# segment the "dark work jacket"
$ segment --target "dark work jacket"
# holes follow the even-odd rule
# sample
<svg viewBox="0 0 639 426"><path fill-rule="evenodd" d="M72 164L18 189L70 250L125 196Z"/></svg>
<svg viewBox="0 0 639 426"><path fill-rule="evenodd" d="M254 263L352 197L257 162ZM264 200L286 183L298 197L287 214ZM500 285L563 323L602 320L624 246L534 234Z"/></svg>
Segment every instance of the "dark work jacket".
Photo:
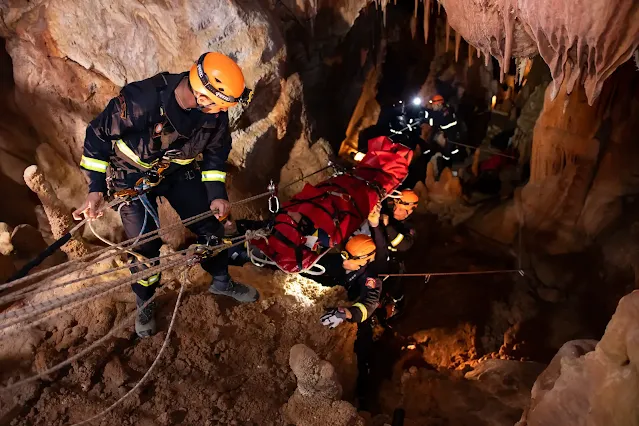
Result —
<svg viewBox="0 0 639 426"><path fill-rule="evenodd" d="M371 234L376 246L376 253L375 260L359 269L345 274L343 286L348 290L349 299L355 302L352 306L348 308L352 316L350 321L355 322L362 322L369 318L378 306L382 288L382 282L378 275L386 272L387 267L388 251L386 245L386 239L380 227L371 228Z"/></svg>
<svg viewBox="0 0 639 426"><path fill-rule="evenodd" d="M180 167L198 161L210 201L219 198L227 199L225 186L226 164L231 147L231 136L228 128L228 113L206 114L196 109L185 111L176 102L174 90L187 73L177 74L162 73L150 78L128 84L121 89L120 95L112 99L104 110L87 127L81 166L88 177L90 192L107 192L106 176L107 166L121 174L143 173L149 169L153 162L167 156L173 160L166 173L170 173Z"/></svg>
<svg viewBox="0 0 639 426"><path fill-rule="evenodd" d="M394 258L399 254L407 252L414 244L416 232L412 222L408 219L401 221L396 220L393 216L392 204L390 204L384 206L382 213L388 216L388 225L384 225L380 219L380 226L384 232L387 248L390 256Z"/></svg>

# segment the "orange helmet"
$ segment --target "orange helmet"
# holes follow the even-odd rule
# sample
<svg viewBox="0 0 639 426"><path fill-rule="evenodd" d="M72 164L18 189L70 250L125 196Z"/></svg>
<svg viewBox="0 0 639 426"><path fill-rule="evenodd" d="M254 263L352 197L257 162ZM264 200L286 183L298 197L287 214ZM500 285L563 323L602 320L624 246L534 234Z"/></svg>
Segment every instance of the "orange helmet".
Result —
<svg viewBox="0 0 639 426"><path fill-rule="evenodd" d="M367 261L373 259L375 255L376 249L375 243L371 237L363 234L358 234L349 239L345 246L345 250L341 252L342 258L345 260L363 260Z"/></svg>
<svg viewBox="0 0 639 426"><path fill-rule="evenodd" d="M400 208L407 210L412 210L417 207L419 199L418 195L412 190L408 189L401 190L401 196L395 200L395 207Z"/></svg>
<svg viewBox="0 0 639 426"><path fill-rule="evenodd" d="M215 52L209 52L203 54L191 68L189 75L189 82L191 87L194 91L204 95L211 99L214 104L222 108L228 108L234 106L239 102L247 106L252 97L253 92L245 87L245 80L242 71L235 61L225 55Z"/></svg>
<svg viewBox="0 0 639 426"><path fill-rule="evenodd" d="M444 98L440 95L435 95L430 99L429 103L437 105L438 104L444 104Z"/></svg>

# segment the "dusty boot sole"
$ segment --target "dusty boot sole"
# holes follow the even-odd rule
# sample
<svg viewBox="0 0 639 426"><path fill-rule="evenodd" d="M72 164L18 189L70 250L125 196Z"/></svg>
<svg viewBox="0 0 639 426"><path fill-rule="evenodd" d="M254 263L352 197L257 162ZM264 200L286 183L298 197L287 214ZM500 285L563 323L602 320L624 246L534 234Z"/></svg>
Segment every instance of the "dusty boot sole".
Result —
<svg viewBox="0 0 639 426"><path fill-rule="evenodd" d="M139 320L136 317L135 328L136 334L141 338L150 337L156 333L156 323L155 318L145 324L141 324Z"/></svg>

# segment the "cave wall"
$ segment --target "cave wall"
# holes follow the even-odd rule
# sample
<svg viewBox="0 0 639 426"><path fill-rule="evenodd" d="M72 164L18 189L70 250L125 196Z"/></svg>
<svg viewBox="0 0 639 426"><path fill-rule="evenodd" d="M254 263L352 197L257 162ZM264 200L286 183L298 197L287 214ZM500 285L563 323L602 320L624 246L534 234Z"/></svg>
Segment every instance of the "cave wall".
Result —
<svg viewBox="0 0 639 426"><path fill-rule="evenodd" d="M37 223L34 209L37 203L37 198L33 197L30 191L22 179L22 170L35 161L35 152L39 142L33 130L24 119L16 111L16 105L14 97L13 67L11 59L6 50L4 40L0 39L0 192L5 199L12 200L12 209L0 209L0 222L4 222L13 227L24 223L33 225Z"/></svg>
<svg viewBox="0 0 639 426"><path fill-rule="evenodd" d="M639 78L632 64L628 63L617 70L605 84L599 98L590 106L584 89L578 86L570 95L561 90L553 102L551 86L547 89L543 109L534 127L530 181L521 192L525 226L535 231L540 242L551 253L578 251L589 244L617 219L622 215L623 198L639 193L639 181L633 167L639 159L639 149L636 145L636 136L639 131L639 122L628 118L636 117L639 112Z"/></svg>
<svg viewBox="0 0 639 426"><path fill-rule="evenodd" d="M29 164L36 163L69 211L82 203L86 193L85 179L78 166L87 122L97 115L124 84L151 76L160 71L181 72L188 69L196 58L204 51L220 51L235 57L243 70L249 86L256 89L253 101L244 111L238 107L231 112L233 147L229 160L231 166L230 197L237 200L248 192L262 191L271 179L284 183L314 171L325 164L332 151L327 143L310 134L315 122L309 119L307 98L314 93L306 88L305 58L295 58L307 41L314 39L315 57L321 60L346 35L367 2L328 1L319 3L316 10L307 9L306 2L194 1L183 2L177 5L158 0L136 3L117 1L105 6L100 2L72 2L57 0L18 1L0 6L2 21L0 35L6 42L6 49L11 58L15 84L7 91L15 100L15 114L23 117L27 127L35 129L28 144L19 143L18 128L3 129L2 141L9 140L7 149L15 156L20 156L20 162L14 162L10 177L22 185L21 171ZM308 25L309 35L294 44L291 26ZM324 19L326 33L313 36L313 21ZM119 219L112 213L105 218L112 229L118 228ZM22 215L33 210L32 201L15 211ZM110 236L117 239L119 234L113 230ZM24 200L27 196L25 191L17 200Z"/></svg>

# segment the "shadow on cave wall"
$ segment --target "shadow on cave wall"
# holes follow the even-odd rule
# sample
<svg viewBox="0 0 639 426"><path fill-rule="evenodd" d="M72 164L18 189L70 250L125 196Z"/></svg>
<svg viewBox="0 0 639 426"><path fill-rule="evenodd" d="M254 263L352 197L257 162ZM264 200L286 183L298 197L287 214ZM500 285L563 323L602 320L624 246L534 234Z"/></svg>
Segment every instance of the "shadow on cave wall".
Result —
<svg viewBox="0 0 639 426"><path fill-rule="evenodd" d="M15 104L13 100L14 85L12 60L5 48L5 40L0 37L0 179L0 192L3 200L10 200L10 205L3 202L0 211L0 222L5 222L12 226L23 224L38 226L34 208L39 202L37 198L22 181L22 169L35 162L35 150L38 144L38 140L35 133L20 115L16 113Z"/></svg>

